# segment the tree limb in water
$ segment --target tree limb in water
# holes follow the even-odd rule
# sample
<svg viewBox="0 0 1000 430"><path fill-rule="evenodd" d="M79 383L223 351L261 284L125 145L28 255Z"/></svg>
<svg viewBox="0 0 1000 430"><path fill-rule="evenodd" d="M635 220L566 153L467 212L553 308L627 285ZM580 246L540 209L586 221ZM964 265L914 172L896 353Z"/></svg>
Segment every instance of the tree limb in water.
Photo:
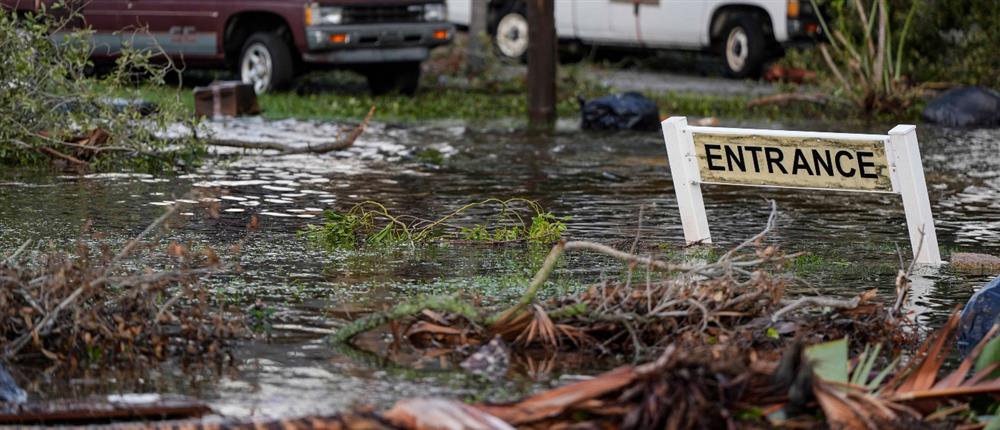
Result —
<svg viewBox="0 0 1000 430"><path fill-rule="evenodd" d="M366 129L375 111L375 106L372 106L363 121L356 127L345 137L315 144L310 143L303 146L295 146L273 141L267 142L250 141L227 139L210 139L207 144L218 146L235 147L247 149L276 150L284 154L325 153L337 150L345 149L353 145L356 140Z"/></svg>

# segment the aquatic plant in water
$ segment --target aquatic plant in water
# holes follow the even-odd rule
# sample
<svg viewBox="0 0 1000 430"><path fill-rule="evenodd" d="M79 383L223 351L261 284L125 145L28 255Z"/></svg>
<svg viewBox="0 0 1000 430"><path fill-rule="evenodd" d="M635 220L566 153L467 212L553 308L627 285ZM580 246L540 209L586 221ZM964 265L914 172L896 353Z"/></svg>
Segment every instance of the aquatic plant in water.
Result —
<svg viewBox="0 0 1000 430"><path fill-rule="evenodd" d="M381 203L370 201L358 203L345 212L324 211L325 222L319 225L308 225L298 233L311 243L325 249L355 249L361 246L381 246L410 245L440 241L467 241L485 243L521 242L541 244L549 244L558 241L567 228L565 222L571 218L557 216L545 210L535 201L521 198L501 199L492 198L465 205L436 220L430 220L408 215L394 215ZM495 208L485 222L468 225L460 225L454 220L473 211Z"/></svg>

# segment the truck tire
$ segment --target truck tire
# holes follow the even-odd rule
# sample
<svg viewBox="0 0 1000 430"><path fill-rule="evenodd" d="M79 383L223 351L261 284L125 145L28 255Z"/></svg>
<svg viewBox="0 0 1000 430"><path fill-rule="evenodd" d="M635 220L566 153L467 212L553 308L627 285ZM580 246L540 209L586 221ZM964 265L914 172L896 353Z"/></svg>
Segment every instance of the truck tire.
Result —
<svg viewBox="0 0 1000 430"><path fill-rule="evenodd" d="M495 17L490 30L493 40L494 47L499 56L503 58L525 62L528 48L528 23L525 3L521 1L506 1L499 9Z"/></svg>
<svg viewBox="0 0 1000 430"><path fill-rule="evenodd" d="M720 47L724 66L727 75L734 78L759 77L765 58L767 46L762 27L755 15L744 13L733 14L728 18L721 34Z"/></svg>
<svg viewBox="0 0 1000 430"><path fill-rule="evenodd" d="M290 84L294 75L294 66L290 48L284 39L272 32L258 32L250 35L244 44L237 65L237 70L242 81L252 85L257 94L286 89Z"/></svg>
<svg viewBox="0 0 1000 430"><path fill-rule="evenodd" d="M396 92L410 96L414 95L419 85L419 81L421 73L420 62L405 62L403 63L388 63L379 65L372 69L366 70L365 75L372 95L381 95Z"/></svg>

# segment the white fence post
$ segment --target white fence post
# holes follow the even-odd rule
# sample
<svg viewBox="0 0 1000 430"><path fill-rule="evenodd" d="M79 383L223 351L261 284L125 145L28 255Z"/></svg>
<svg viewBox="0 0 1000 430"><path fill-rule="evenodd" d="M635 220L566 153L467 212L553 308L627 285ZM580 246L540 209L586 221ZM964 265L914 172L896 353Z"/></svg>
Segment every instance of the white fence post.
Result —
<svg viewBox="0 0 1000 430"><path fill-rule="evenodd" d="M673 184L678 202L685 239L688 244L697 242L712 243L700 185L700 174L692 134L687 128L687 122L685 117L671 117L661 123L663 131L669 164L671 171Z"/></svg>
<svg viewBox="0 0 1000 430"><path fill-rule="evenodd" d="M898 191L902 197L910 239L915 261L919 263L941 264L940 253L919 150L915 125L898 125L888 132L892 165L897 179Z"/></svg>

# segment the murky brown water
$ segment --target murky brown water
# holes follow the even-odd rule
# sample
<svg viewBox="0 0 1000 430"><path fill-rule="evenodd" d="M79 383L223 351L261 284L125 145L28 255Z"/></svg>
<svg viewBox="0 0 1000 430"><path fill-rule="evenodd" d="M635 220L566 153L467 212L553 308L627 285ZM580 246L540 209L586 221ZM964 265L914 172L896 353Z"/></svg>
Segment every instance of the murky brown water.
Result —
<svg viewBox="0 0 1000 430"><path fill-rule="evenodd" d="M322 208L346 208L358 201L377 199L399 213L435 217L471 201L492 197L534 198L558 215L572 215L568 236L612 242L634 238L641 206L645 242L681 244L682 234L660 134L589 134L568 128L542 137L505 129L479 130L459 125L439 124L419 127L373 126L352 149L338 154L276 157L256 155L230 159L177 178L133 175L52 176L9 170L0 172L0 251L7 252L29 238L71 244L85 219L119 243L141 230L167 206L197 189L217 197L222 216L207 219L199 209L189 210L188 222L170 234L177 239L223 248L244 239L250 214L258 214L262 229L245 243L241 261L247 272L211 280L221 297L240 305L262 299L276 310L273 338L246 343L235 352L241 364L235 369L182 369L173 365L109 375L78 375L71 380L27 370L35 384L26 388L37 399L100 393L151 391L187 393L207 400L223 414L236 416L329 413L360 403L387 403L404 396L436 394L458 397L499 399L558 382L566 374L594 372L613 363L585 367L564 358L536 382L522 372L501 383L489 383L455 370L451 364L402 356L390 359L331 348L322 335L341 323L344 309L377 308L426 291L475 291L499 301L516 296L538 253L521 248L486 249L444 245L414 252L327 253L307 247L294 233L308 222L318 222ZM899 197L849 193L751 190L733 187L705 187L705 198L714 238L723 248L759 231L768 214L764 198L776 199L781 213L773 238L789 251L810 250L823 262L800 273L820 291L847 295L874 286L889 292L895 275L897 245L907 257L910 251ZM953 130L922 127L918 129L942 251L1000 252L1000 130ZM988 278L954 273L945 268L923 272L915 287L914 309L927 312L921 319L930 325L966 298ZM583 264L571 261L558 276L587 280L619 272L616 263L589 259ZM424 164L416 154L430 148L445 155L442 165ZM334 126L285 122L281 127L333 133ZM798 124L800 128L841 131L822 124ZM385 348L381 338L367 339L367 343Z"/></svg>

